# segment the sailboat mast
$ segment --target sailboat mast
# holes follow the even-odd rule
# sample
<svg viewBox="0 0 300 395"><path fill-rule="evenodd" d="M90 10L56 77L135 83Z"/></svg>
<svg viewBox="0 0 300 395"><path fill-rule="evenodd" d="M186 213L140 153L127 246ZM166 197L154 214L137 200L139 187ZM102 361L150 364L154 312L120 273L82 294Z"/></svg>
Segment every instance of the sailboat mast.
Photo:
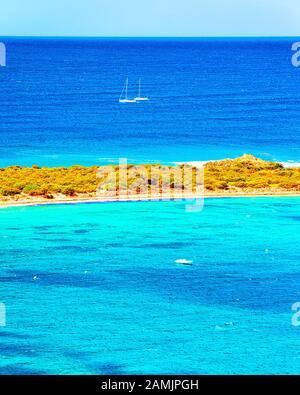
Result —
<svg viewBox="0 0 300 395"><path fill-rule="evenodd" d="M138 96L134 99L139 102L142 101L148 101L149 99L149 98L144 96L143 98L141 95L141 78L139 78L138 81Z"/></svg>
<svg viewBox="0 0 300 395"><path fill-rule="evenodd" d="M119 101L121 103L134 103L137 101L134 99L128 99L128 79L129 81L128 76L125 81L125 84L124 84L122 92L120 96ZM123 99L123 94L125 90L125 96Z"/></svg>
<svg viewBox="0 0 300 395"><path fill-rule="evenodd" d="M128 99L128 78L126 78L126 99Z"/></svg>

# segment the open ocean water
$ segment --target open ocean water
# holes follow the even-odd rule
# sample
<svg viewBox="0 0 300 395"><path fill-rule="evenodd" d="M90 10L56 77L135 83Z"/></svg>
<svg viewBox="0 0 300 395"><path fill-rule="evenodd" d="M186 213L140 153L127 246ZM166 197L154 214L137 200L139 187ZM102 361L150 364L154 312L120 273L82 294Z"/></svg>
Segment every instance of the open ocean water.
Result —
<svg viewBox="0 0 300 395"><path fill-rule="evenodd" d="M120 157L125 158L132 162L164 162L205 160L239 156L245 153L252 153L265 159L300 162L300 68L293 67L291 61L291 45L297 38L246 39L27 39L2 38L7 48L7 67L0 68L0 166L15 164L24 165L34 164L56 166L78 164L87 165L117 162ZM127 76L129 80L129 97L137 95L137 79L142 78L142 93L150 98L149 102L130 104L119 104L118 99Z"/></svg>
<svg viewBox="0 0 300 395"><path fill-rule="evenodd" d="M66 205L8 208L0 209L0 302L5 303L7 311L7 325L0 328L0 373L4 374L191 373L217 374L236 373L300 373L300 355L297 348L300 329L291 324L293 302L300 302L300 197L206 199L202 212L185 212L183 202L144 202ZM179 40L79 39L11 39L3 39L7 48L7 67L0 68L0 167L14 164L58 166L77 164L87 165L117 162L119 157L127 157L129 162L164 162L218 159L252 153L265 159L300 162L300 70L290 64L292 39ZM149 102L126 105L118 104L118 98L127 75L130 83L130 96L136 95L137 79L142 78L143 93L151 98ZM178 265L174 262L179 259L193 260L193 266Z"/></svg>
<svg viewBox="0 0 300 395"><path fill-rule="evenodd" d="M246 198L208 199L202 212L186 213L183 202L143 202L88 204L9 208L0 210L1 226L0 232L1 252L0 301L7 304L7 326L0 328L0 373L44 374L57 373L75 374L195 373L211 374L244 373L300 373L300 355L298 351L300 328L291 325L292 304L300 300L300 275L299 266L300 244L299 224L300 198L262 198ZM181 258L193 260L193 266L178 265L174 261Z"/></svg>

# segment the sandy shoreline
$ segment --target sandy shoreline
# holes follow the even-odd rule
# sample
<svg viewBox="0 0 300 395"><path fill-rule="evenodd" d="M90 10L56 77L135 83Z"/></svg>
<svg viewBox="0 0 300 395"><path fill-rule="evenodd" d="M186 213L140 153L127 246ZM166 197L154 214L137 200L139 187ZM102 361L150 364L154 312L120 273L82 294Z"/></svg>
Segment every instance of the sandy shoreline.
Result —
<svg viewBox="0 0 300 395"><path fill-rule="evenodd" d="M182 197L183 196L162 196L158 195L149 197L136 195L115 197L87 197L57 198L51 199L39 198L19 200L0 201L0 208L30 206L53 205L57 205L87 203L129 202L146 201L151 201L188 200L214 198L229 198L252 197L300 197L300 192L290 192L278 192L266 193L268 192L261 193L257 192L253 193L206 193L202 196L191 195Z"/></svg>
<svg viewBox="0 0 300 395"><path fill-rule="evenodd" d="M175 168L157 165L138 165L131 174L132 167L128 166L125 170L118 167L112 169L106 166L95 167L73 166L66 168L50 168L34 166L30 168L15 166L2 169L0 176L0 208L10 207L63 204L119 202L185 200L191 200L207 198L258 197L300 196L300 169L284 169L280 163L265 161L250 154L245 154L238 158L212 162L208 163L205 167L205 172L198 172L195 167L188 167L193 171L187 174L183 168Z"/></svg>

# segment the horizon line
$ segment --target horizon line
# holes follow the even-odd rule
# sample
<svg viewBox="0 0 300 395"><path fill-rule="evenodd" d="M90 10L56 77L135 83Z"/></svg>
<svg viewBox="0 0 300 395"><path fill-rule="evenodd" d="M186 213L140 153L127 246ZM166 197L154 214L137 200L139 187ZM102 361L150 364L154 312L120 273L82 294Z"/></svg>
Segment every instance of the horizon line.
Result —
<svg viewBox="0 0 300 395"><path fill-rule="evenodd" d="M99 36L92 36L86 35L82 36L72 35L54 35L56 36L50 35L0 35L1 38L70 38L103 39L236 39L243 38L247 39L256 38L300 38L300 35L246 35L236 36L238 35L230 36L170 36L116 36Z"/></svg>

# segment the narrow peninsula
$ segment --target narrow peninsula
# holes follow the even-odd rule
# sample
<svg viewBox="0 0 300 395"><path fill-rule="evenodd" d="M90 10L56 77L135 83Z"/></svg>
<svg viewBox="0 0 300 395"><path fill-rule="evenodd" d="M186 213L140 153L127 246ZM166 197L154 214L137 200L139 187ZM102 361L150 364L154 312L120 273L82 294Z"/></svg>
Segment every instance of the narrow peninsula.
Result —
<svg viewBox="0 0 300 395"><path fill-rule="evenodd" d="M31 167L11 166L0 169L0 206L73 202L93 201L143 200L192 198L199 194L205 197L218 196L224 197L231 196L288 195L300 195L300 168L286 168L280 163L262 160L251 155L246 154L238 158L207 162L202 169L194 165L186 165L170 166L154 164L126 165L126 185L122 184L121 171L125 172L119 165L111 166L96 166L86 167L78 165L67 167L60 167L52 168L35 165ZM184 184L181 183L183 171L189 168L191 174ZM203 172L202 182L197 182L197 175Z"/></svg>

